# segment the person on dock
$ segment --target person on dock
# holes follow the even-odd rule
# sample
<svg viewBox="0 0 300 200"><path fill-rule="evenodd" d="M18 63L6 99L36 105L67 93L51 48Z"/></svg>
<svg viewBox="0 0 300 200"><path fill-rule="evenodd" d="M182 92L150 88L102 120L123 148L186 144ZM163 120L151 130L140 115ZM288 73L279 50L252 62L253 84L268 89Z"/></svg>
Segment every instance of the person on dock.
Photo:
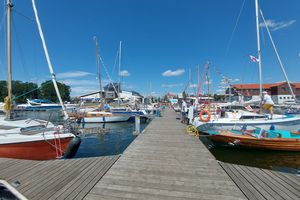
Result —
<svg viewBox="0 0 300 200"><path fill-rule="evenodd" d="M188 116L187 114L188 118L188 124L192 124L193 123L194 115L195 106L192 104L192 101L191 104L188 109Z"/></svg>
<svg viewBox="0 0 300 200"><path fill-rule="evenodd" d="M263 98L261 103L262 107L264 110L268 110L271 116L271 120L273 117L273 109L274 103L270 95L268 95L267 91L263 91L262 94L263 94Z"/></svg>
<svg viewBox="0 0 300 200"><path fill-rule="evenodd" d="M187 106L187 104L183 98L181 106L181 123L187 123L187 117L186 117L188 109Z"/></svg>

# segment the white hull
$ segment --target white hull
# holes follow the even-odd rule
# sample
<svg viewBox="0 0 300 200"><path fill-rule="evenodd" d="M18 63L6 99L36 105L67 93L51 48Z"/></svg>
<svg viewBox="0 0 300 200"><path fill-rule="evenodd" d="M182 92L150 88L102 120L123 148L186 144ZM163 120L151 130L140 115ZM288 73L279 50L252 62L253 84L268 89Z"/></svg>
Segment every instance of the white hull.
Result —
<svg viewBox="0 0 300 200"><path fill-rule="evenodd" d="M89 123L105 123L120 122L124 122L129 120L130 116L129 115L125 115L123 116L107 116L91 117L86 117L82 118L82 122Z"/></svg>
<svg viewBox="0 0 300 200"><path fill-rule="evenodd" d="M288 118L274 119L254 119L250 120L228 119L222 119L212 120L208 122L203 122L199 121L199 118L195 118L193 125L200 131L204 132L210 130L225 130L240 129L244 126L246 125L248 130L254 129L257 127L268 130L272 125L276 128L274 129L279 129L293 131L298 131L300 128L300 118L298 117L286 117Z"/></svg>

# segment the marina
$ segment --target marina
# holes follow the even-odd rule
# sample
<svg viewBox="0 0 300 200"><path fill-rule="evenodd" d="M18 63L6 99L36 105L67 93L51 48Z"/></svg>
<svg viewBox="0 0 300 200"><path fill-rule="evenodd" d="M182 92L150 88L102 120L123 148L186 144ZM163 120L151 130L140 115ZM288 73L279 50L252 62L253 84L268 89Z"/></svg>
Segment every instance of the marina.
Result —
<svg viewBox="0 0 300 200"><path fill-rule="evenodd" d="M92 200L103 199L148 199L259 200L300 200L300 102L299 61L300 55L298 42L300 33L299 18L299 2L269 2L264 0L192 1L181 1L175 2L167 0L133 1L128 0L94 1L85 4L75 1L5 0L0 7L3 12L0 25L0 42L3 46L0 52L0 200L78 199Z"/></svg>
<svg viewBox="0 0 300 200"><path fill-rule="evenodd" d="M185 133L185 126L178 122L178 114L167 108L162 112L162 117L154 119L146 128L121 155L49 161L36 161L5 159L0 159L0 178L14 185L16 189L29 199L159 199L286 199L297 199L300 195L299 185L300 177L296 175L269 170L230 164L217 161L197 137L190 136Z"/></svg>

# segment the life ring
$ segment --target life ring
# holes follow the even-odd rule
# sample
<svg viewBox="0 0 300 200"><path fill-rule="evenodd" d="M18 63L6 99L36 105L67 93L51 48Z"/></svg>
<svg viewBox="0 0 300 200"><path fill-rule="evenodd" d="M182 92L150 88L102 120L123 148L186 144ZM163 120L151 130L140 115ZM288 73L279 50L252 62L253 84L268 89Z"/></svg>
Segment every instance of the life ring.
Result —
<svg viewBox="0 0 300 200"><path fill-rule="evenodd" d="M206 122L210 121L211 117L211 113L207 110L202 110L199 114L200 121L205 122ZM206 118L202 117L204 116L205 113L207 116Z"/></svg>

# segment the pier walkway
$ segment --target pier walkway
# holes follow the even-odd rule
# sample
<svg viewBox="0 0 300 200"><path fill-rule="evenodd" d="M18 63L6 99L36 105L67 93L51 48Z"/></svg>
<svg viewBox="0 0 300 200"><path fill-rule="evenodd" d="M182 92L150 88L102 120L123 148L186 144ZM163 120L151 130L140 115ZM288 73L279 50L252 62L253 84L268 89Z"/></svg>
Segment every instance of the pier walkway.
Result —
<svg viewBox="0 0 300 200"><path fill-rule="evenodd" d="M83 199L91 189L101 178L106 172L115 162L120 156L104 156L106 157L88 158L62 160L40 161L21 160L13 159L0 158L0 179L2 179L13 185L20 193L30 200L62 199ZM0 200L2 198L0 192Z"/></svg>
<svg viewBox="0 0 300 200"><path fill-rule="evenodd" d="M173 200L180 199L200 199L213 200L220 199L224 200L247 199L244 195L222 168L213 156L198 138L192 137L185 134L185 130L186 126L180 123L178 119L178 115L172 110L166 109L161 118L156 118L149 124L144 133L140 134L126 150L124 153L112 167L96 185L85 198L86 200L109 199L168 199Z"/></svg>

